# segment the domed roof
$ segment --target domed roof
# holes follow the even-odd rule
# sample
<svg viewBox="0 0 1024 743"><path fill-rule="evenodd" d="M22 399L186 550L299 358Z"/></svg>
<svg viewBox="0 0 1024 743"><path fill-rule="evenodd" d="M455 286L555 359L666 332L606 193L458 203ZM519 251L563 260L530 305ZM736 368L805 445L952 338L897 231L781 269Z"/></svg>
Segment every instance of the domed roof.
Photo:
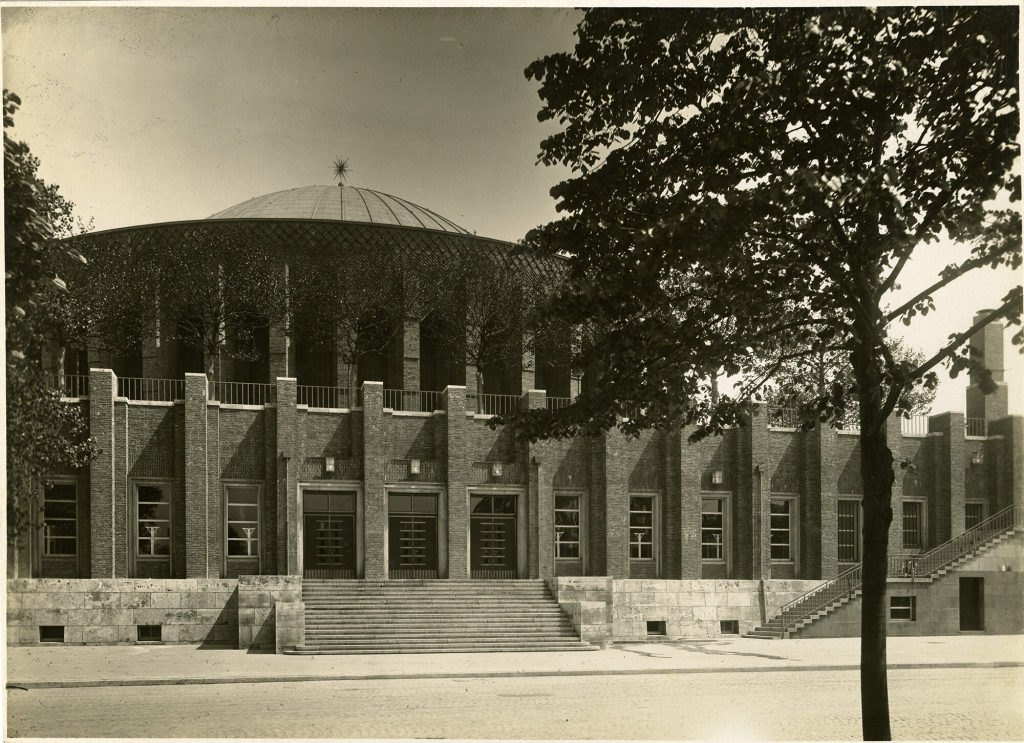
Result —
<svg viewBox="0 0 1024 743"><path fill-rule="evenodd" d="M313 185L276 192L253 198L211 215L209 219L240 219L263 218L339 220L422 228L470 235L468 231L436 213L398 197L369 189L347 186L342 186L339 200L339 186Z"/></svg>

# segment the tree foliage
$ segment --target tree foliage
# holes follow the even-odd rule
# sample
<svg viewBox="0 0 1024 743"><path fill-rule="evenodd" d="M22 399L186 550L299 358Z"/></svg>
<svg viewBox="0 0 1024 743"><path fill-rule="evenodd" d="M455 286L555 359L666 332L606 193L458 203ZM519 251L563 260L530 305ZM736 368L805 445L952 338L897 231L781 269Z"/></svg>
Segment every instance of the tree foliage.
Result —
<svg viewBox="0 0 1024 743"><path fill-rule="evenodd" d="M766 355L753 361L754 370L746 381L747 386L758 386L760 376L768 377L763 395L773 408L810 409L816 412L816 400L829 396L829 391L835 384L848 391L842 407L850 413L855 413L857 406L855 381L848 354L841 351L820 349L809 353L803 348L767 349ZM918 378L902 393L899 403L902 412L908 415L924 415L930 412L936 393L936 377ZM925 359L924 353L914 350L898 339L892 339L890 346L894 361L906 367L918 367ZM815 421L816 415L804 417L805 425Z"/></svg>
<svg viewBox="0 0 1024 743"><path fill-rule="evenodd" d="M989 203L999 195L1018 202L1018 9L1007 7L885 7L685 10L589 10L581 23L574 52L550 55L528 66L526 76L540 81L541 118L561 127L541 144L541 162L565 164L575 175L552 189L563 217L527 236L535 250L569 254L570 278L557 304L573 322L592 324L601 334L588 359L598 369L575 404L554 414L541 411L518 416L528 436L538 437L619 427L627 431L694 423L699 438L743 418L771 375L755 373L755 360L785 348L843 355L852 368L852 384L832 384L801 410L810 420L841 421L852 393L860 420L864 509L862 696L865 737L888 738L883 597L893 471L883 423L889 414L907 408L905 393L920 381L933 386L936 366L945 364L954 375L971 364L965 342L980 326L1000 319L1020 325L1021 290L980 300L992 310L911 365L895 357L889 324L928 312L937 292L971 270L1020 266L1020 216L1016 210L993 211ZM890 296L912 254L933 250L944 237L973 245L970 259L948 268L910 299L896 307ZM710 396L708 369L753 379L734 395ZM616 416L624 405L632 411L627 421Z"/></svg>
<svg viewBox="0 0 1024 743"><path fill-rule="evenodd" d="M58 271L72 261L82 261L79 253L65 249L56 239L73 228L73 205L61 196L56 186L45 184L37 175L39 163L26 144L10 137L7 132L21 103L17 95L4 90L4 184L7 436L7 523L9 544L36 523L39 494L46 479L63 470L86 466L94 452L86 421L79 408L62 402L57 381L43 373L41 358L47 346L60 346L71 330L65 308L66 286Z"/></svg>

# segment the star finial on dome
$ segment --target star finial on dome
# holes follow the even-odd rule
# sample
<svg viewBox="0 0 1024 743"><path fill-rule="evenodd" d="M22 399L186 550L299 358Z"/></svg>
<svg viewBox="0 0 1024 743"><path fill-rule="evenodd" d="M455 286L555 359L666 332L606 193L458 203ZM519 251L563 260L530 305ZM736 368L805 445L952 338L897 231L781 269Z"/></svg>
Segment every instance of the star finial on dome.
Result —
<svg viewBox="0 0 1024 743"><path fill-rule="evenodd" d="M334 177L339 181L339 186L343 186L345 180L351 171L347 158L337 157L333 164Z"/></svg>

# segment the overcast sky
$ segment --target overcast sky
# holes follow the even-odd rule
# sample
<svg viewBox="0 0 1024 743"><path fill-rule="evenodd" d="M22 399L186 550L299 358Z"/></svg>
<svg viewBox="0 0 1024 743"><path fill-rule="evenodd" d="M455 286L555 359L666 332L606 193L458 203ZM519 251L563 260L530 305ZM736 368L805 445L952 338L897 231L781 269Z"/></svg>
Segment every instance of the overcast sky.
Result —
<svg viewBox="0 0 1024 743"><path fill-rule="evenodd" d="M138 8L88 7L2 8L3 84L22 98L13 135L27 142L41 161L40 177L56 185L96 229L204 217L257 195L305 185L333 183L331 166L335 156L350 158L349 184L384 191L422 205L483 236L512 240L556 216L549 189L568 172L535 164L540 142L556 125L537 123L537 84L524 78L523 68L543 54L572 49L578 13L567 8L418 9L278 8ZM995 305L1020 276L985 269L935 297L939 311L905 333L911 346L935 350L950 333L967 327L975 310ZM940 268L959 256L954 245L930 245L905 273L906 289L925 286ZM1011 411L1024 414L1024 371L1019 354L1008 347ZM964 410L964 381L943 381L935 410Z"/></svg>

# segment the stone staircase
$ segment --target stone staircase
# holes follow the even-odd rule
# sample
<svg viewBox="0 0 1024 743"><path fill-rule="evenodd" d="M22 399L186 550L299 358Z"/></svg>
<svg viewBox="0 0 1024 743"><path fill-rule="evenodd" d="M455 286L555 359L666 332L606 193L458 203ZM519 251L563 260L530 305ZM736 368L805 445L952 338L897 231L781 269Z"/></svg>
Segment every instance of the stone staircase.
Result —
<svg viewBox="0 0 1024 743"><path fill-rule="evenodd" d="M393 580L383 581L304 579L305 633L304 643L287 654L365 654L595 650L594 646L582 642L543 580Z"/></svg>
<svg viewBox="0 0 1024 743"><path fill-rule="evenodd" d="M947 574L955 571L967 561L1024 531L1024 509L1012 505L945 543L922 555L899 555L889 557L888 581L930 583ZM745 634L746 638L781 639L799 634L801 630L861 596L861 577L862 565L857 565L788 604L770 621Z"/></svg>

